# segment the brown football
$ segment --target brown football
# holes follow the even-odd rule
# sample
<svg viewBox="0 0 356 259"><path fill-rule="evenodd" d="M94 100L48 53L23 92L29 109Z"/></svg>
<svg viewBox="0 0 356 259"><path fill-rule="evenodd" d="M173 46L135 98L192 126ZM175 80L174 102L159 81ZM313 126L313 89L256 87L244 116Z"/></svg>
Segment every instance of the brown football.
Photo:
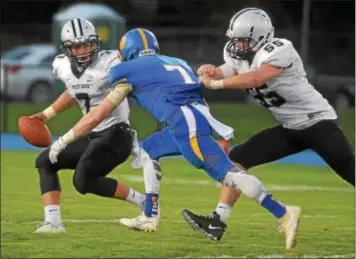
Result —
<svg viewBox="0 0 356 259"><path fill-rule="evenodd" d="M52 141L51 138L51 134L48 128L41 120L37 119L31 119L27 116L21 116L18 120L18 128L20 133L25 140L32 145L39 147L46 147L50 146Z"/></svg>

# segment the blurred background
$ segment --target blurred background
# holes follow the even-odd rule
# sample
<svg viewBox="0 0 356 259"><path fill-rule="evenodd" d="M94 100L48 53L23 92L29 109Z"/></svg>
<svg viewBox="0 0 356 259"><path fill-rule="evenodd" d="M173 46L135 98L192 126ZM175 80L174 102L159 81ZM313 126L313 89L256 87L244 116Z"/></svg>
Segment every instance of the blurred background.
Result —
<svg viewBox="0 0 356 259"><path fill-rule="evenodd" d="M223 64L222 49L227 40L225 33L230 19L239 9L252 6L262 8L268 12L275 26L276 36L291 40L303 59L309 80L337 110L343 119L343 111L353 111L355 100L355 26L355 1L329 1L297 0L293 1L263 0L115 0L89 1L49 1L3 2L1 6L1 26L0 30L1 48L1 72L2 132L16 132L16 120L19 115L37 111L56 98L63 91L64 86L52 78L51 64L54 57L60 53L59 44L60 29L64 22L74 16L82 16L89 19L96 25L104 49L115 49L117 42L125 31L138 26L147 28L153 31L160 42L162 53L166 55L177 56L186 60L195 68L204 63ZM206 90L207 100L215 107L225 104L231 106L220 109L236 111L235 117L222 115L221 120L234 121L242 113L250 121L257 116L267 116L269 124L274 124L273 119L247 95L246 91L222 91L218 93ZM67 120L69 125L80 117L79 111L75 111ZM347 126L354 136L354 123ZM54 133L61 133L61 127L57 127ZM354 122L354 112L350 120ZM349 117L344 121L350 121Z"/></svg>
<svg viewBox="0 0 356 259"><path fill-rule="evenodd" d="M218 244L209 243L185 225L180 212L182 208L191 209L199 214L208 214L216 205L220 186L183 160L173 159L162 161L164 172L162 187L162 226L158 232L147 238L142 234L116 227L116 218L137 216L138 208L110 199L80 195L73 186L73 181L71 172L60 173L63 203L61 210L68 233L58 236L36 236L32 234L37 223L41 223L43 210L40 199L38 174L34 164L41 149L29 145L18 133L17 120L21 116L40 112L63 91L64 85L53 80L51 64L55 56L61 53L59 47L59 37L62 24L76 15L90 20L95 24L104 49L116 49L117 43L122 34L133 27L145 27L154 32L159 40L162 54L175 56L185 59L195 68L204 63L223 64L223 48L227 39L225 35L230 19L236 12L245 7L260 7L268 12L275 27L276 37L284 37L292 41L303 60L310 81L315 87L337 110L340 124L351 143L355 144L355 114L354 105L355 95L355 1L287 0L161 0L43 1L28 1L4 0L0 3L1 99L0 169L1 191L1 258L182 258L219 258L355 258L355 189L347 184L315 153L308 151L300 152L264 166L253 168L249 171L263 181L266 187L284 202L300 205L303 209L301 243L295 251L283 251L283 236L277 236L275 221L257 206L243 197L234 208L230 218L227 236ZM258 132L277 124L270 111L252 101L245 91L207 91L206 95L212 115L220 121L235 129L235 137L230 144L241 144ZM132 102L130 123L138 131L139 140L162 127L149 115ZM48 123L53 139L69 130L82 116L78 107L72 107ZM130 160L112 171L110 177L121 180L137 190L144 192L142 171L130 168Z"/></svg>

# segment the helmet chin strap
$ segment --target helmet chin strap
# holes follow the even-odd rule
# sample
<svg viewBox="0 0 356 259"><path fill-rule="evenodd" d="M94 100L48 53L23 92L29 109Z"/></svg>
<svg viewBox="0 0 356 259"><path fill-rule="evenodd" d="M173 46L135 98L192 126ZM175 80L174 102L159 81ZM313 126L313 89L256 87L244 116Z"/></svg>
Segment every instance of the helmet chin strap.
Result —
<svg viewBox="0 0 356 259"><path fill-rule="evenodd" d="M85 70L87 68L93 63L95 62L94 54L93 51L90 52L78 55L72 55L71 57L71 61L76 67L79 72L81 72Z"/></svg>
<svg viewBox="0 0 356 259"><path fill-rule="evenodd" d="M227 47L228 49L229 56L236 59L246 59L246 58L249 54L251 51L250 43L250 39L245 38L247 39L239 38L241 39L235 38L230 38L230 40ZM241 47L238 47L237 44L241 43Z"/></svg>

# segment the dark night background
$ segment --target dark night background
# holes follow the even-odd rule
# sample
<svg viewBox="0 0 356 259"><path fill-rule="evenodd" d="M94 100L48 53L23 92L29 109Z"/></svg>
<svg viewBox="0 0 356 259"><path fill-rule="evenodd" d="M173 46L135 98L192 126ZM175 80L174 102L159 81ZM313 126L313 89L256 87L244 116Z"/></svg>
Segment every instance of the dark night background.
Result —
<svg viewBox="0 0 356 259"><path fill-rule="evenodd" d="M196 28L196 33L189 33L192 42L204 41L205 53L210 53L209 46L219 37L219 43L214 42L216 51L216 46L220 47L226 39L224 35L230 18L235 13L241 8L254 6L265 9L271 17L275 27L277 37L285 37L291 40L298 50L300 46L303 0L282 1L274 0L103 0L101 1L84 1L88 2L99 2L107 4L126 18L127 29L138 26L144 26L157 32L160 40L180 42L187 40L185 30ZM316 69L326 73L332 73L354 75L355 35L355 1L324 1L312 0L311 4L309 29L308 60ZM5 51L15 44L23 44L35 42L51 42L51 32L52 17L59 9L80 1L64 1L2 1L1 6L1 24L0 35L2 42L1 51ZM184 58L193 56L192 50L178 50L167 54L180 56ZM219 32L217 36L213 34L202 36L200 28L211 29ZM181 36L174 39L170 35L178 30ZM162 36L157 28L171 32ZM169 46L165 41L162 45ZM167 51L173 50L170 46ZM346 64L340 67L339 63ZM195 63L201 62L193 59ZM221 56L220 51L217 55Z"/></svg>
<svg viewBox="0 0 356 259"><path fill-rule="evenodd" d="M238 1L231 0L213 1L215 0L195 1L186 0L180 1L174 1L160 0L158 2L157 15L162 17L155 20L155 25L167 26L172 25L178 25L193 26L186 23L187 15L182 15L188 12L200 16L204 14L206 16L218 10L226 14L228 20L231 15L237 11L233 7ZM354 25L355 1L313 1L311 11L311 22L310 26L311 30L326 30L338 33L346 32L347 33L354 33ZM3 1L1 4L1 22L2 24L51 23L52 16L60 7L68 5L71 3L81 1L67 1ZM272 3L276 2L284 8L286 12L280 13L274 16L274 22L277 28L285 26L284 21L287 15L292 22L287 26L300 27L303 1L275 1L268 0L259 2L264 7ZM120 13L128 13L133 8L131 3L136 1L116 0L112 1L108 0L94 2L103 2L115 8ZM194 26L204 26L204 19L200 20L195 19ZM130 17L130 22L135 23L135 18ZM171 21L165 18L169 16ZM223 7L220 6L224 3ZM166 3L171 2L172 4Z"/></svg>

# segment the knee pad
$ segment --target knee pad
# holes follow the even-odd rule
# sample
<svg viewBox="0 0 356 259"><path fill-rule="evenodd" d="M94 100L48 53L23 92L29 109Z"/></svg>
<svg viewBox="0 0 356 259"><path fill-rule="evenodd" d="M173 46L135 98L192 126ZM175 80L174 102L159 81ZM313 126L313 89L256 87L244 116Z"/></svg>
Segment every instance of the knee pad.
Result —
<svg viewBox="0 0 356 259"><path fill-rule="evenodd" d="M265 189L263 185L255 176L247 174L247 172L239 168L235 167L227 173L223 181L223 185L231 187L236 189L240 189L243 194L259 203L261 203L263 199L268 193Z"/></svg>

